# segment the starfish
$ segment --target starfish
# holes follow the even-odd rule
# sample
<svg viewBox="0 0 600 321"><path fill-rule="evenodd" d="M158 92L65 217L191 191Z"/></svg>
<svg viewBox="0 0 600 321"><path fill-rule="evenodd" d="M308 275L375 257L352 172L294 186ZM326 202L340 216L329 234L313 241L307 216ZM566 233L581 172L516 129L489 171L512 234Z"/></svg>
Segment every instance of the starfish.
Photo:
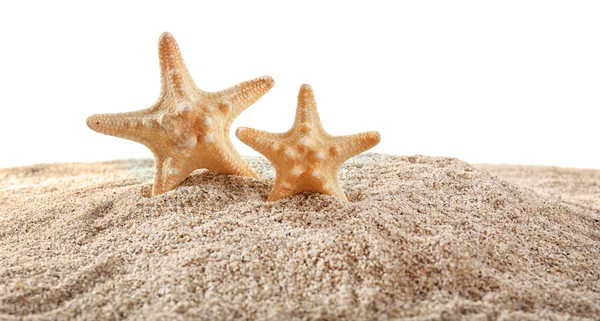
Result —
<svg viewBox="0 0 600 321"><path fill-rule="evenodd" d="M93 115L87 118L87 124L93 131L134 141L147 146L153 153L155 161L155 172L152 195L162 194L177 187L194 169L205 168L220 174L229 174L254 177L259 177L241 157L234 148L229 137L230 127L234 119L243 111L265 94L274 84L273 78L266 76L247 81L219 92L206 92L197 88L184 63L178 46L173 36L164 32L159 39L159 54L161 77L161 93L156 103L148 108L137 111L124 113Z"/></svg>
<svg viewBox="0 0 600 321"><path fill-rule="evenodd" d="M344 201L348 201L339 183L337 173L339 168L346 160L363 152L378 144L380 140L380 134L375 131L367 132L346 136L332 136L324 130L319 117L313 91L309 85L305 84L300 88L295 119L291 129L283 133L272 133L251 128L241 127L236 130L236 136L243 142L262 154L273 163L276 171L276 176L273 188L269 194L267 200L274 201L306 191L330 195Z"/></svg>

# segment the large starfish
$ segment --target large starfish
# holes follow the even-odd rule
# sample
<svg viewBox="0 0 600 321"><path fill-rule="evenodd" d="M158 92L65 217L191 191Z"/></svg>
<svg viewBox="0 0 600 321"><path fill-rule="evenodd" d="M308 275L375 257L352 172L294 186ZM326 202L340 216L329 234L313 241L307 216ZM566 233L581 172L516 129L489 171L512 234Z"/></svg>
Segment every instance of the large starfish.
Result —
<svg viewBox="0 0 600 321"><path fill-rule="evenodd" d="M378 144L380 140L380 134L375 131L367 132L346 136L331 136L324 130L319 117L313 91L309 85L303 84L300 89L295 119L291 129L283 133L272 133L245 127L241 127L236 130L236 136L242 141L263 155L274 164L276 175L274 186L268 196L267 201L274 201L306 191L321 193L330 195L345 201L348 201L339 183L337 173L339 168L346 160L367 150Z"/></svg>
<svg viewBox="0 0 600 321"><path fill-rule="evenodd" d="M157 102L149 108L132 112L113 114L93 115L87 118L87 126L98 132L138 142L148 147L155 156L155 174L152 195L162 194L176 187L195 169L205 168L220 174L230 174L257 177L255 173L234 149L229 137L230 126L238 115L262 96L274 85L272 77L263 77L244 82L219 92L206 92L197 88L182 59L177 43L171 34L163 33L159 39L159 55L161 75L161 93Z"/></svg>

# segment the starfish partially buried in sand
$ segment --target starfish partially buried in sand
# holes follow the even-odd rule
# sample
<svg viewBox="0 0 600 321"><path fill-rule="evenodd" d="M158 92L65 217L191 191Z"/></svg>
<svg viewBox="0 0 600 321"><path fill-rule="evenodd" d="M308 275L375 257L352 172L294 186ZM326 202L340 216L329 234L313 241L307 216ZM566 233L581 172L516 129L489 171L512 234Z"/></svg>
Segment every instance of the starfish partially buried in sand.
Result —
<svg viewBox="0 0 600 321"><path fill-rule="evenodd" d="M236 136L242 141L263 155L274 164L276 172L275 183L266 200L274 201L306 191L326 194L348 201L339 183L337 173L339 168L346 160L367 150L378 144L380 140L380 134L375 131L367 132L346 136L332 136L324 130L319 117L313 91L309 85L303 84L300 89L295 119L292 128L284 133L272 133L245 127L241 127L236 130Z"/></svg>
<svg viewBox="0 0 600 321"><path fill-rule="evenodd" d="M274 85L272 77L262 77L247 81L219 92L206 92L197 88L182 59L177 43L171 34L163 33L159 40L159 55L161 75L161 94L157 102L149 108L132 112L113 114L93 115L87 118L87 126L98 132L135 141L147 146L154 154L155 162L155 174L152 195L162 194L178 186L194 169L205 168L220 174L230 174L254 177L258 176L234 149L229 137L230 126L237 116L261 97Z"/></svg>

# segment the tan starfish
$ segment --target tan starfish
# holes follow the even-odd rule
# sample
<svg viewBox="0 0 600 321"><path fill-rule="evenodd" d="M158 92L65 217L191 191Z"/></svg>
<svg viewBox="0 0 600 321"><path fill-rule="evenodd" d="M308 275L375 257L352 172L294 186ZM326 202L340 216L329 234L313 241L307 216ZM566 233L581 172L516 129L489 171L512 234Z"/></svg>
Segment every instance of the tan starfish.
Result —
<svg viewBox="0 0 600 321"><path fill-rule="evenodd" d="M321 193L329 195L348 201L339 183L337 173L339 168L346 160L367 150L378 144L380 140L380 134L375 131L367 132L346 136L331 136L324 129L319 118L312 88L305 83L300 89L295 119L292 128L284 133L272 133L245 127L241 127L236 130L236 136L242 141L263 155L274 164L276 175L274 186L268 196L267 201L274 201L306 191Z"/></svg>
<svg viewBox="0 0 600 321"><path fill-rule="evenodd" d="M257 177L255 173L234 149L229 137L231 123L238 115L262 96L274 85L272 77L262 77L247 81L219 92L206 92L197 88L182 59L177 43L171 34L163 33L159 39L159 55L161 75L161 94L157 102L149 108L132 112L113 114L93 115L87 118L87 126L98 132L138 142L146 146L153 152L155 160L155 174L152 194L157 195L168 191L178 186L194 169L205 168L221 174L230 174Z"/></svg>

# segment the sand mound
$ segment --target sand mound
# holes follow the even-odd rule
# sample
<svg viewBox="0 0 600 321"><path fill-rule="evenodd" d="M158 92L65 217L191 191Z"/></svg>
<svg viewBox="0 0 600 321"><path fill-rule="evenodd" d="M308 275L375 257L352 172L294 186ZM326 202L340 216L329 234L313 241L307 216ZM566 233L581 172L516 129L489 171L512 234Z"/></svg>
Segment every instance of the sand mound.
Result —
<svg viewBox="0 0 600 321"><path fill-rule="evenodd" d="M564 201L595 207L600 209L600 170L588 169L571 169L549 166L513 165L500 165L478 164L476 168L486 171L510 181L518 185L527 187L543 194L561 199Z"/></svg>
<svg viewBox="0 0 600 321"><path fill-rule="evenodd" d="M262 178L258 179L216 175L206 171L196 171L180 188L155 198L146 197L152 175L152 161L46 165L0 170L0 320L84 319L105 320L136 319L190 319L207 320L238 319L282 320L291 319L379 319L410 318L415 320L490 319L536 319L597 318L600 312L600 210L592 204L580 204L545 195L505 181L455 159L416 156L403 158L366 153L348 162L340 171L340 179L351 202L345 204L327 196L303 194L275 203L265 203L275 172L264 158L247 158Z"/></svg>

